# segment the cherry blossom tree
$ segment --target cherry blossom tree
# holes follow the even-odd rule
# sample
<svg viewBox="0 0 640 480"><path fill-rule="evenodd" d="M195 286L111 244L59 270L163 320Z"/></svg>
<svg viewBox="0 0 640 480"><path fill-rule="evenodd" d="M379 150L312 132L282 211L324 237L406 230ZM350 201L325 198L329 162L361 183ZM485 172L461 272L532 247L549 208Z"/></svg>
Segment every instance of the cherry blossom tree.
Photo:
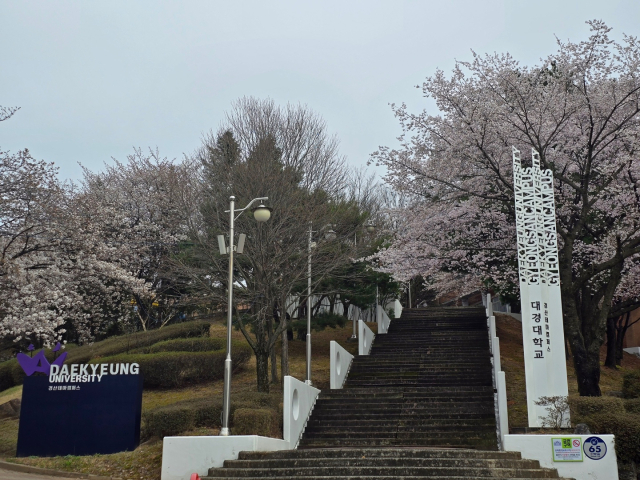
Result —
<svg viewBox="0 0 640 480"><path fill-rule="evenodd" d="M508 54L475 55L471 62L458 62L450 77L440 70L422 84L422 92L436 101L440 114L410 113L405 104L393 107L404 131L399 149L380 148L371 159L388 168L387 182L414 199L406 209L395 210L397 227L395 243L378 257L387 270L401 279L419 274L435 282L440 292L484 284L506 295L517 292L517 263L511 146L523 151L539 151L542 168L552 170L554 177L565 337L570 345L581 395L599 396L600 355L613 300L637 302L638 281L632 277L640 249L640 162L637 155L640 144L640 45L635 37L625 35L620 43L609 39L610 28L600 21L590 21L591 36L578 43L558 41L558 50L535 66L523 66Z"/></svg>
<svg viewBox="0 0 640 480"><path fill-rule="evenodd" d="M171 266L170 257L177 253L180 242L186 240L186 218L184 207L190 203L195 177L195 168L189 161L177 162L161 156L156 148L147 153L135 148L124 163L115 159L111 164L106 164L102 172L92 172L85 167L81 196L78 203L79 215L92 218L92 224L101 241L113 251L113 262L131 273L136 279L145 283L146 287L143 291L130 290L127 302L134 304L138 327L144 330L151 328L161 328L191 308L186 281Z"/></svg>
<svg viewBox="0 0 640 480"><path fill-rule="evenodd" d="M79 215L78 203L79 198L73 186L60 184L56 177L57 170L52 164L36 160L25 150L14 154L0 151L0 332L17 340L24 338L36 343L48 345L55 341L70 338L81 341L89 341L109 323L123 315L123 291L145 291L144 282L137 281L130 273L112 261L114 252L102 240L91 218L105 213L97 210L89 216Z"/></svg>

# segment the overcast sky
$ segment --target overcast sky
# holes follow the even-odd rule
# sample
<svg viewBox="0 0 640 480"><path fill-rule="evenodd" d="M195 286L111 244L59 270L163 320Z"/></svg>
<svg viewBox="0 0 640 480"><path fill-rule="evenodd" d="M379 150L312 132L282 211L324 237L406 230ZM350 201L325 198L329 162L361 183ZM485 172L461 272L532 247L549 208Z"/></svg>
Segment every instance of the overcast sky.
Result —
<svg viewBox="0 0 640 480"><path fill-rule="evenodd" d="M324 117L331 132L339 136L342 151L353 165L363 165L378 145L395 145L400 130L388 104L406 102L413 111L429 105L414 87L438 68L450 70L455 60L470 60L471 52L509 52L523 63L532 64L555 50L555 36L578 41L588 37L587 19L602 19L613 28L612 37L620 40L623 32L640 37L640 0L436 1L174 1L0 1L0 105L22 107L13 118L0 124L0 149L15 151L28 147L36 158L57 163L61 178L81 178L79 162L95 171L112 157L123 159L136 147L158 147L163 156L179 158L197 148L204 132L217 128L233 100L243 96L270 97L278 103L303 103Z"/></svg>

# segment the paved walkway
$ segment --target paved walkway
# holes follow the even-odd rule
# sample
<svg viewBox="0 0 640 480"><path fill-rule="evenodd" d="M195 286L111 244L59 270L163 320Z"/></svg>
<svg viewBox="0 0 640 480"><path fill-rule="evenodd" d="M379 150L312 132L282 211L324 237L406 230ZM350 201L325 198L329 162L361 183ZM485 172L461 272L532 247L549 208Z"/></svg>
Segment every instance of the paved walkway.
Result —
<svg viewBox="0 0 640 480"><path fill-rule="evenodd" d="M79 480L77 479L70 479L66 477L62 477L44 476L28 473L0 469L0 480Z"/></svg>

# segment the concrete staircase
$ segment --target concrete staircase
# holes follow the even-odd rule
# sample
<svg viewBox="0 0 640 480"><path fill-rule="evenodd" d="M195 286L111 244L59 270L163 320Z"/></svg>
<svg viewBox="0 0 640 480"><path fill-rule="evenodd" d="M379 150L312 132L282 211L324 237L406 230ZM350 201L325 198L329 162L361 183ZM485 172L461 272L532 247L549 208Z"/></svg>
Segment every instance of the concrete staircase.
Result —
<svg viewBox="0 0 640 480"><path fill-rule="evenodd" d="M238 460L226 461L224 468L209 470L209 478L339 479L361 480L419 478L454 479L491 477L495 479L558 478L556 470L542 469L537 461L522 460L519 453L498 452L487 323L484 308L449 308L405 309L401 318L392 321L388 334L376 336L370 355L355 357L344 388L340 390L323 390L319 396L297 450L273 452L242 452Z"/></svg>
<svg viewBox="0 0 640 480"><path fill-rule="evenodd" d="M323 391L319 397L300 444L298 448L313 448L403 446L460 447L497 450L497 443L492 378L486 317L483 309L431 309L405 310L400 319L392 321L388 334L376 336L370 355L355 358L343 389Z"/></svg>

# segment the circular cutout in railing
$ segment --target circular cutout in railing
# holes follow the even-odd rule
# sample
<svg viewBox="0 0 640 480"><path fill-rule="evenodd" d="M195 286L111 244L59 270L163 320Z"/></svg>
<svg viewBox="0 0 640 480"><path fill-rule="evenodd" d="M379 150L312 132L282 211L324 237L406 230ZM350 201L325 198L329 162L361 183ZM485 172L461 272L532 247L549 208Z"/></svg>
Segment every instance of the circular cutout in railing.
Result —
<svg viewBox="0 0 640 480"><path fill-rule="evenodd" d="M340 351L336 352L336 371L339 376L341 373L340 353L341 352L338 352Z"/></svg>
<svg viewBox="0 0 640 480"><path fill-rule="evenodd" d="M294 389L292 400L292 413L294 421L297 421L299 416L299 397L298 390Z"/></svg>

